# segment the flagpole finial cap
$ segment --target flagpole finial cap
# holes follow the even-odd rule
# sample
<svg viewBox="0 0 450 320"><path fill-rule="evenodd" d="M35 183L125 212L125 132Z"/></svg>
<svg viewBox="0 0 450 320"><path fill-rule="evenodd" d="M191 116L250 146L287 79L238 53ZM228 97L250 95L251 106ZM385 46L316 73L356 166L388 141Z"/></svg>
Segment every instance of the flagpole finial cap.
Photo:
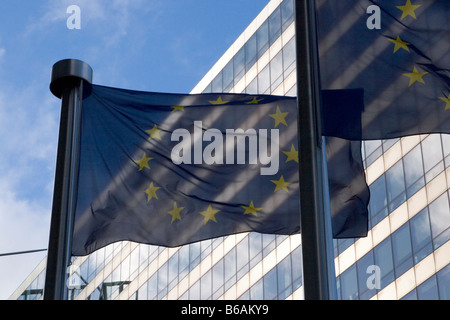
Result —
<svg viewBox="0 0 450 320"><path fill-rule="evenodd" d="M80 60L74 59L65 59L57 62L53 65L51 77L50 90L56 97L61 98L63 93L64 89L78 84L80 79L90 84L92 83L93 73L92 69L87 63Z"/></svg>

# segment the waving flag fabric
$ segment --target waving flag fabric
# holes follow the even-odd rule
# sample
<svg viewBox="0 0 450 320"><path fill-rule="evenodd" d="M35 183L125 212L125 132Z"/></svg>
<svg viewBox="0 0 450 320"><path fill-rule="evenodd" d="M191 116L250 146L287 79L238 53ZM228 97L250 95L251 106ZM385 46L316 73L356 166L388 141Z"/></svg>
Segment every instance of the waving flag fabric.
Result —
<svg viewBox="0 0 450 320"><path fill-rule="evenodd" d="M79 178L72 250L73 255L84 255L100 247L118 240L127 240L165 246L176 246L204 239L251 230L265 233L292 234L299 231L298 169L296 99L283 97L218 94L185 95L149 93L94 86L91 93L83 102Z"/></svg>
<svg viewBox="0 0 450 320"><path fill-rule="evenodd" d="M381 139L396 138L409 135L433 133L450 133L450 0L348 0L344 1L324 0L316 0L319 46L319 55L322 90L354 89L363 103L362 109L359 102L351 99L337 107L327 108L328 104L324 104L324 135L356 140L365 139ZM335 94L348 94L348 92L335 91ZM334 99L330 94L323 99Z"/></svg>
<svg viewBox="0 0 450 320"><path fill-rule="evenodd" d="M288 235L300 232L299 158L298 153L297 98L280 96L233 94L200 94L196 95L152 93L119 89L93 85L90 93L83 101L79 158L79 167L72 249L72 255L84 255L113 242L123 240L172 247L197 241L247 231ZM332 215L336 222L336 234L352 234L359 237L367 228L367 209L365 199L355 195L368 190L350 190L348 185L356 181L365 182L361 163L354 168L359 156L344 156L333 153L330 157L331 166L342 173L349 172L349 177L334 175L331 182L339 190L330 196L343 206L351 205L364 220L333 214L348 211L338 204Z"/></svg>

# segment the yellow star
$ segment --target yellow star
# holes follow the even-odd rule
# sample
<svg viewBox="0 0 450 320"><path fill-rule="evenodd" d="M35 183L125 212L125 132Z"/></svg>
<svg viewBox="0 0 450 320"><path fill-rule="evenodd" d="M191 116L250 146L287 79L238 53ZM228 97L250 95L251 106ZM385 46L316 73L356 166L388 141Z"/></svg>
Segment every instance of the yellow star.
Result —
<svg viewBox="0 0 450 320"><path fill-rule="evenodd" d="M293 144L292 143L290 151L282 151L287 155L287 159L286 162L293 160L294 161L298 163L299 161L298 155L298 151L295 148Z"/></svg>
<svg viewBox="0 0 450 320"><path fill-rule="evenodd" d="M286 192L290 191L288 189L288 187L291 183L285 181L283 176L281 176L281 177L278 181L276 180L271 180L276 186L275 190L273 191L275 192L281 189L285 190Z"/></svg>
<svg viewBox="0 0 450 320"><path fill-rule="evenodd" d="M285 120L285 118L288 114L288 112L281 113L281 112L278 105L277 108L277 110L275 114L270 114L268 115L274 119L275 119L275 127L276 127L281 123L287 126L287 124Z"/></svg>
<svg viewBox="0 0 450 320"><path fill-rule="evenodd" d="M217 100L213 101L209 101L211 104L216 105L220 105L228 103L230 101L223 101L220 95Z"/></svg>
<svg viewBox="0 0 450 320"><path fill-rule="evenodd" d="M423 76L427 74L429 72L425 72L419 73L416 67L415 65L412 73L404 73L403 75L410 78L409 84L408 87L418 81L424 84Z"/></svg>
<svg viewBox="0 0 450 320"><path fill-rule="evenodd" d="M160 131L162 131L162 130L157 128L156 123L153 128L149 130L144 131L150 135L149 139L153 139L162 140L160 136Z"/></svg>
<svg viewBox="0 0 450 320"><path fill-rule="evenodd" d="M445 110L450 109L450 93L447 98L445 97L440 97L440 98L442 101L446 102Z"/></svg>
<svg viewBox="0 0 450 320"><path fill-rule="evenodd" d="M402 20L408 15L416 19L415 10L421 6L422 5L413 5L411 4L411 0L407 0L406 4L403 6L395 6L402 11L401 21Z"/></svg>
<svg viewBox="0 0 450 320"><path fill-rule="evenodd" d="M184 111L184 106L171 106L171 108L173 108L172 112L179 111Z"/></svg>
<svg viewBox="0 0 450 320"><path fill-rule="evenodd" d="M139 164L139 171L140 171L145 167L149 169L150 169L148 162L154 158L148 157L146 157L146 153L144 153L144 154L140 160L136 161L137 164Z"/></svg>
<svg viewBox="0 0 450 320"><path fill-rule="evenodd" d="M252 101L246 102L246 104L258 104L259 102L259 101L263 100L263 98L259 99L258 100L255 96Z"/></svg>
<svg viewBox="0 0 450 320"><path fill-rule="evenodd" d="M248 214L250 213L254 215L255 216L257 216L257 211L262 210L262 208L255 208L253 202L252 200L249 206L240 206L245 209L245 210L244 214Z"/></svg>
<svg viewBox="0 0 450 320"><path fill-rule="evenodd" d="M397 37L394 41L394 39L387 39L391 42L395 44L394 51L393 51L394 53L398 51L400 48L406 50L408 52L409 52L409 48L408 47L409 43L402 41L398 35Z"/></svg>
<svg viewBox="0 0 450 320"><path fill-rule="evenodd" d="M147 203L153 198L159 199L157 198L156 191L161 188L159 187L155 187L153 184L153 182L151 182L148 189L147 188L144 192L148 195L147 199Z"/></svg>
<svg viewBox="0 0 450 320"><path fill-rule="evenodd" d="M172 217L171 223L173 223L175 219L181 220L180 211L185 208L183 207L177 207L176 201L175 203L174 201L174 206L173 210L169 211L168 214L170 214Z"/></svg>
<svg viewBox="0 0 450 320"><path fill-rule="evenodd" d="M204 224L205 224L210 220L214 220L212 221L217 222L215 218L215 214L221 210L214 210L211 205L209 205L207 210L205 211L200 212L200 214L204 216Z"/></svg>

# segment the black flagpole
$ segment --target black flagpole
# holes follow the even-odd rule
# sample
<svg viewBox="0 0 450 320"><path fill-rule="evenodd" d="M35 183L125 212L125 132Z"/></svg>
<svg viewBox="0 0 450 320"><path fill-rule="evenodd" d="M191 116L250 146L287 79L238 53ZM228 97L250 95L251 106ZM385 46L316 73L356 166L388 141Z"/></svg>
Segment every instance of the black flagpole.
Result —
<svg viewBox="0 0 450 320"><path fill-rule="evenodd" d="M295 0L296 45L297 77L297 92L299 112L299 141L300 163L299 167L301 204L301 226L303 265L303 281L305 300L330 300L335 299L335 282L330 215L327 209L328 193L326 187L324 155L325 144L323 142L321 132L321 107L317 40L316 36L314 0Z"/></svg>
<svg viewBox="0 0 450 320"><path fill-rule="evenodd" d="M92 69L87 63L74 59L66 59L55 63L52 69L52 75L50 89L53 94L62 100L58 147L51 220L44 292L44 300L66 300L67 292L66 288L67 272L71 257L70 248L72 225L73 220L74 188L76 181L79 130L83 92L84 83L92 84Z"/></svg>

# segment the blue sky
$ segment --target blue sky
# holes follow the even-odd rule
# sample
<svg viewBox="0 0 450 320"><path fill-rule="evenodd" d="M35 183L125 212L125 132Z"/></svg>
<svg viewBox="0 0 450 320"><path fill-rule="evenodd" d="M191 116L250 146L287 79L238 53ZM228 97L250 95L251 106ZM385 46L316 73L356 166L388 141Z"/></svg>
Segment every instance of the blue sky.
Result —
<svg viewBox="0 0 450 320"><path fill-rule="evenodd" d="M148 91L182 93L188 93L199 81L270 0L16 0L1 0L0 5L0 254L11 252L46 248L48 244L60 108L60 101L49 92L50 75L53 64L61 59L74 58L87 62L94 69L94 83L109 86ZM0 299L7 299L45 256L46 252L0 257ZM77 5L81 11L81 29L67 29L67 20L72 14L66 12L70 5Z"/></svg>

